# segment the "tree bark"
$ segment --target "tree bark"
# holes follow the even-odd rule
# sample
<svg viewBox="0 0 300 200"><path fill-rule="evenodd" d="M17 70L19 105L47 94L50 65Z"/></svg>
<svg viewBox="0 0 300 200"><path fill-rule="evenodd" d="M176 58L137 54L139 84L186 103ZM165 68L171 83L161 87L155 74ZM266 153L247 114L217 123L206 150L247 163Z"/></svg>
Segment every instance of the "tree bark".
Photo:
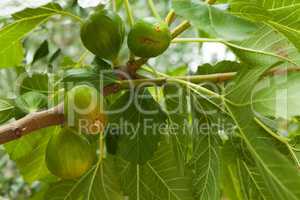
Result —
<svg viewBox="0 0 300 200"><path fill-rule="evenodd" d="M0 144L3 144L16 139L20 138L25 135L39 129L51 126L63 124L64 123L63 104L61 104L51 109L39 112L29 114L23 118L0 127Z"/></svg>

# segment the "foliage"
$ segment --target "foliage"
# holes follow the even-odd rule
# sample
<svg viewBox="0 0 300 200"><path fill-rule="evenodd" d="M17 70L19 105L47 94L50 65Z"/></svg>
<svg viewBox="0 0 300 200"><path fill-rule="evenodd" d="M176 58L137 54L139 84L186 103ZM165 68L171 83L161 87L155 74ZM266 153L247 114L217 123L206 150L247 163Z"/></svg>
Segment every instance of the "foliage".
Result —
<svg viewBox="0 0 300 200"><path fill-rule="evenodd" d="M48 141L62 131L60 126L43 128L4 145L5 150L18 169L24 181L32 187L32 199L103 200L139 199L212 200L245 200L300 200L299 121L300 111L299 98L300 74L299 61L299 17L297 12L300 2L293 0L246 1L238 0L219 1L165 0L156 5L152 0L147 1L149 6L140 13L138 8L145 7L141 1L116 0L95 8L84 8L83 1L62 5L51 3L34 8L30 7L14 13L10 18L3 19L3 26L0 30L0 65L1 69L0 92L0 121L2 125L54 106L65 101L65 121L75 120L75 128L82 139L97 156L96 162L84 168L84 173L67 180L62 177L57 177L46 163L46 157L58 149L63 152L52 157L52 161L63 156L67 169L75 173L79 157L74 154L75 144L64 138L47 152ZM235 61L221 60L216 63L203 63L195 68L190 61L190 57L201 58L206 54L202 44L212 42L221 43L237 57ZM62 32L66 21L74 26L71 40L60 39L65 42L61 47L51 32L58 27ZM81 118L89 120L92 125L107 124L104 132L103 127L94 134L88 134L80 129L78 123ZM76 107L88 108L97 89L96 106L88 113L72 118L69 111ZM151 13L159 21L160 27L137 20L136 16L143 18ZM0 193L3 197L19 199L24 197L12 196L0 179ZM157 48L148 48L146 54L131 41L149 43ZM88 159L86 146L75 149L81 160ZM105 26L98 15L100 10L111 17ZM74 97L76 105L67 104L74 89L82 88ZM186 31L183 35L170 40L173 32L181 34ZM123 44L123 35L127 35L128 45ZM160 53L155 52L163 42L164 46ZM186 43L191 44L196 51L191 51ZM132 34L138 26L143 28ZM169 15L163 22L162 15ZM79 30L84 44L81 45ZM38 34L44 36L35 39ZM31 123L40 123L35 119Z"/></svg>

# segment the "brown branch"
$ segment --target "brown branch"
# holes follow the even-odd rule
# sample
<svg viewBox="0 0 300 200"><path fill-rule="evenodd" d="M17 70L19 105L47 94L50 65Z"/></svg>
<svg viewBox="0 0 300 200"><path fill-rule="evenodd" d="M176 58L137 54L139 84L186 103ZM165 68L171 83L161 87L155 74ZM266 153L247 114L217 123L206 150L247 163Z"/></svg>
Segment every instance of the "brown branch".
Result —
<svg viewBox="0 0 300 200"><path fill-rule="evenodd" d="M48 110L46 110L29 114L23 118L4 125L0 127L0 145L20 138L23 136L33 132L40 129L52 126L60 125L64 123L64 113L63 104L60 104L55 107ZM137 69L143 64L144 60L138 60L131 65L135 67L130 68L127 66L121 70L116 70L117 77L121 80L130 78L123 75L127 74L131 75L135 74ZM116 83L117 84L113 84L103 87L103 95L106 96L117 92L121 89L121 85Z"/></svg>
<svg viewBox="0 0 300 200"><path fill-rule="evenodd" d="M19 120L0 126L0 144L3 144L19 138L40 129L52 126L64 124L63 104L59 104L59 105L55 107L48 110L43 111L30 114ZM119 91L123 89L127 89L131 86L135 87L141 85L145 86L144 87L156 85L160 86L166 84L169 78L158 78L156 79L148 79L126 80L119 83L109 85L105 87L103 91L103 95L106 96ZM184 76L172 77L174 78L183 80L195 83L199 83L207 81L214 82L223 82L232 79L236 74L236 72L231 72L227 73L223 73L205 75L189 76ZM300 71L300 67L292 67L294 68L282 69L273 69L265 73L265 76L272 75L283 75L289 72L293 72Z"/></svg>
<svg viewBox="0 0 300 200"><path fill-rule="evenodd" d="M4 125L0 127L0 145L20 138L23 136L33 132L40 129L52 126L64 124L64 113L63 104L60 104L55 107L48 110L46 110L29 114L23 118ZM118 92L121 88L119 84L111 84L113 85L106 86L103 91L103 95L107 96L108 95Z"/></svg>
<svg viewBox="0 0 300 200"><path fill-rule="evenodd" d="M136 73L140 67L144 65L146 62L147 64L148 58L141 58L137 60L129 60L126 66L126 71L129 75L130 77L134 79L138 78Z"/></svg>
<svg viewBox="0 0 300 200"><path fill-rule="evenodd" d="M51 109L39 112L33 113L28 115L23 118L0 127L0 144L3 144L8 142L19 138L29 133L33 132L42 128L51 126L56 125L63 124L64 121L63 106L62 104L59 105Z"/></svg>

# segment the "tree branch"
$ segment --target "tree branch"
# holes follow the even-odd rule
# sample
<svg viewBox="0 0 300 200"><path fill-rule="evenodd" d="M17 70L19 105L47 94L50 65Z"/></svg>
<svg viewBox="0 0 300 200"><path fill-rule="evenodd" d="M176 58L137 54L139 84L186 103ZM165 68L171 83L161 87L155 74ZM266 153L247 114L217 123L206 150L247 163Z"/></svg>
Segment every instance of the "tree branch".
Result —
<svg viewBox="0 0 300 200"><path fill-rule="evenodd" d="M23 118L0 127L0 144L3 144L16 139L20 138L25 135L39 129L55 125L64 124L63 104L61 104L51 109L39 112L33 113L28 115Z"/></svg>
<svg viewBox="0 0 300 200"><path fill-rule="evenodd" d="M137 78L137 74L136 73L140 67L144 65L146 62L147 64L148 58L141 58L137 60L129 60L126 66L126 70L125 70L127 74L129 74L131 78L135 79Z"/></svg>
<svg viewBox="0 0 300 200"><path fill-rule="evenodd" d="M37 130L51 126L60 125L64 123L64 119L63 104L59 104L59 105L55 107L48 110L43 111L30 114L20 119L10 123L0 126L0 145L20 138L23 136L33 132ZM155 85L160 86L167 84L168 80L175 79L187 81L197 84L203 82L207 81L214 82L223 82L231 79L238 73L234 72L230 72L228 73L224 73L204 75L188 76L180 76L169 78L144 79L130 80L123 80L118 83L109 85L105 87L103 91L103 95L106 96L117 92L123 89L128 89L132 86L135 87L140 86L147 87ZM286 69L273 69L265 73L265 76L272 75L283 75L289 72L293 72L300 71L300 67L293 67Z"/></svg>
<svg viewBox="0 0 300 200"><path fill-rule="evenodd" d="M0 127L0 145L20 138L23 136L33 132L40 129L56 125L60 125L64 123L64 109L62 103L55 107L48 110L46 110L29 114L23 118L4 125ZM106 86L103 91L103 95L106 96L117 92L121 89L120 84L111 84L113 85Z"/></svg>

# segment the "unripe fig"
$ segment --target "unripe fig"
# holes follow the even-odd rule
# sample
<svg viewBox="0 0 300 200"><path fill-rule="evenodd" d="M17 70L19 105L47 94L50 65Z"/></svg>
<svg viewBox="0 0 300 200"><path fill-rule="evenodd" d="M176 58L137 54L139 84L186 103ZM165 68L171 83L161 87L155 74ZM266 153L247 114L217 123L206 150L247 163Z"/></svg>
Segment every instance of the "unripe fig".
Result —
<svg viewBox="0 0 300 200"><path fill-rule="evenodd" d="M52 174L57 176L63 179L74 179L79 177L85 173L92 165L96 157L96 153L92 146L86 138L75 133L72 129L68 128L64 128L61 132L57 134L52 136L48 143L46 151L46 163L47 167Z"/></svg>
<svg viewBox="0 0 300 200"><path fill-rule="evenodd" d="M124 40L125 32L125 27L123 22L119 15L111 11L103 9L98 9L94 14L90 15L86 22L83 25L81 29L81 39L85 47L91 52L101 58L113 61L116 59L122 46Z"/></svg>
<svg viewBox="0 0 300 200"><path fill-rule="evenodd" d="M67 94L65 98L65 102L64 111L66 120L66 124L70 127L75 127L79 131L83 133L90 134L97 134L103 132L107 123L107 118L104 112L104 97L94 88L90 86L86 85L79 85L71 89Z"/></svg>
<svg viewBox="0 0 300 200"><path fill-rule="evenodd" d="M153 22L149 20L139 20L133 27L129 33L128 38L128 46L131 52L137 56L144 58L156 57L161 54L169 47L172 37L167 23L163 22Z"/></svg>

